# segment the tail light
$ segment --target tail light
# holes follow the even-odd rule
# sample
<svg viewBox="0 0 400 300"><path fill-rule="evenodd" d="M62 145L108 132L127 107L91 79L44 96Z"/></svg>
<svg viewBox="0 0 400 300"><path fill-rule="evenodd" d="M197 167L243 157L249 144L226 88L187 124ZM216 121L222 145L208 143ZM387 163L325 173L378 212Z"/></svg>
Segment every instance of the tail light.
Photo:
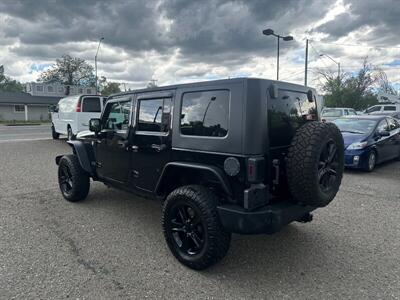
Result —
<svg viewBox="0 0 400 300"><path fill-rule="evenodd" d="M81 112L81 99L79 99L78 103L77 101L76 112Z"/></svg>
<svg viewBox="0 0 400 300"><path fill-rule="evenodd" d="M257 183L257 182L261 182L264 180L265 174L265 161L263 157L253 157L248 159L247 164L247 176L248 182Z"/></svg>

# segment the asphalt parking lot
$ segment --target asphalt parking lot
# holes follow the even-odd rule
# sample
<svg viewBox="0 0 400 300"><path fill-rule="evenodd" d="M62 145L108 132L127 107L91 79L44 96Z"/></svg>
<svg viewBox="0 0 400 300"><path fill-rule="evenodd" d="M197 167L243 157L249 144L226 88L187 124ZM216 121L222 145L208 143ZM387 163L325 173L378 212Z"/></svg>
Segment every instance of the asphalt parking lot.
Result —
<svg viewBox="0 0 400 300"><path fill-rule="evenodd" d="M94 183L88 198L85 202L74 204L64 201L57 186L55 155L70 152L64 140L3 141L0 145L0 298L83 299L144 298L197 299L211 298L226 299L283 299L400 299L400 162L391 162L378 167L373 173L347 171L339 194L331 205L314 213L314 222L306 224L294 223L275 235L233 236L231 248L226 258L219 264L205 271L197 272L184 267L175 260L165 245L161 230L161 205L155 201L147 200Z"/></svg>

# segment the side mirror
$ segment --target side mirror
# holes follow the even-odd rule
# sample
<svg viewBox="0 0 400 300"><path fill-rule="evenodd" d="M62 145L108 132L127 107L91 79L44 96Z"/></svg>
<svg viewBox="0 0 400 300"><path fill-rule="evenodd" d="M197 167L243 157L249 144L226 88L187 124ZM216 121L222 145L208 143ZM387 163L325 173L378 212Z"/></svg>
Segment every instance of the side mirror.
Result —
<svg viewBox="0 0 400 300"><path fill-rule="evenodd" d="M100 132L101 128L100 119L94 118L89 120L89 130L96 133Z"/></svg>
<svg viewBox="0 0 400 300"><path fill-rule="evenodd" d="M386 130L382 130L378 132L379 136L384 137L390 136L390 132Z"/></svg>

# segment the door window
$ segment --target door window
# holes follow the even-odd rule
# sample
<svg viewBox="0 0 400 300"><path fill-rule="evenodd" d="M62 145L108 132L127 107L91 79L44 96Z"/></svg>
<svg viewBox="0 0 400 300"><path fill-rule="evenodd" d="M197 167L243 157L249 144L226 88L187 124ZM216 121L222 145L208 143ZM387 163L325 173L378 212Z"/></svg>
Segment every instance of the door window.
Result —
<svg viewBox="0 0 400 300"><path fill-rule="evenodd" d="M391 131L397 129L398 127L396 123L397 123L394 119L390 118L387 119L387 120L390 132Z"/></svg>
<svg viewBox="0 0 400 300"><path fill-rule="evenodd" d="M180 126L181 132L184 135L219 137L225 137L228 132L230 96L229 91L225 90L205 91L185 93L183 96L182 103Z"/></svg>
<svg viewBox="0 0 400 300"><path fill-rule="evenodd" d="M101 112L101 108L100 99L96 97L85 97L83 101L82 111L85 112Z"/></svg>
<svg viewBox="0 0 400 300"><path fill-rule="evenodd" d="M373 106L369 108L366 110L366 113L377 112L381 110L381 106Z"/></svg>
<svg viewBox="0 0 400 300"><path fill-rule="evenodd" d="M381 120L378 125L377 130L378 132L383 131L389 131L389 128L386 120L384 119L385 120Z"/></svg>
<svg viewBox="0 0 400 300"><path fill-rule="evenodd" d="M168 132L170 126L170 120L172 100L171 98L161 98L157 99L147 99L139 100L139 111L137 129L139 131L164 132Z"/></svg>
<svg viewBox="0 0 400 300"><path fill-rule="evenodd" d="M108 103L104 114L103 119L104 128L116 131L122 130L127 131L129 126L129 122L131 110L131 101L120 101L116 102Z"/></svg>

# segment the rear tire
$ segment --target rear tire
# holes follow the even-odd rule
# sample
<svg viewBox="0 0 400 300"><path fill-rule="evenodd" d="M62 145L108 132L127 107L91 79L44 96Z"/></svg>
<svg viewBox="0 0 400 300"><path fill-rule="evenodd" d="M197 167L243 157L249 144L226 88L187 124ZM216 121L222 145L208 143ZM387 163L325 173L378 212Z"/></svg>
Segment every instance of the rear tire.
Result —
<svg viewBox="0 0 400 300"><path fill-rule="evenodd" d="M215 194L207 188L199 185L189 185L175 189L167 198L164 204L162 224L165 239L169 248L173 254L181 263L190 268L197 270L201 270L211 266L221 260L226 254L229 248L231 235L222 228L217 211L217 204L218 200Z"/></svg>
<svg viewBox="0 0 400 300"><path fill-rule="evenodd" d="M316 207L323 207L329 204L335 197L339 189L343 175L344 165L344 143L340 130L332 123L310 122L301 127L297 132L294 137L288 152L287 163L287 175L290 192L295 201L300 204Z"/></svg>
<svg viewBox="0 0 400 300"><path fill-rule="evenodd" d="M54 140L59 139L59 133L56 132L54 126L54 125L53 123L51 127L52 137Z"/></svg>
<svg viewBox="0 0 400 300"><path fill-rule="evenodd" d="M58 174L58 180L60 189L63 196L67 201L74 202L80 201L84 200L87 196L89 191L90 185L90 181L89 174L83 170L76 155L66 155L61 158L59 163Z"/></svg>

